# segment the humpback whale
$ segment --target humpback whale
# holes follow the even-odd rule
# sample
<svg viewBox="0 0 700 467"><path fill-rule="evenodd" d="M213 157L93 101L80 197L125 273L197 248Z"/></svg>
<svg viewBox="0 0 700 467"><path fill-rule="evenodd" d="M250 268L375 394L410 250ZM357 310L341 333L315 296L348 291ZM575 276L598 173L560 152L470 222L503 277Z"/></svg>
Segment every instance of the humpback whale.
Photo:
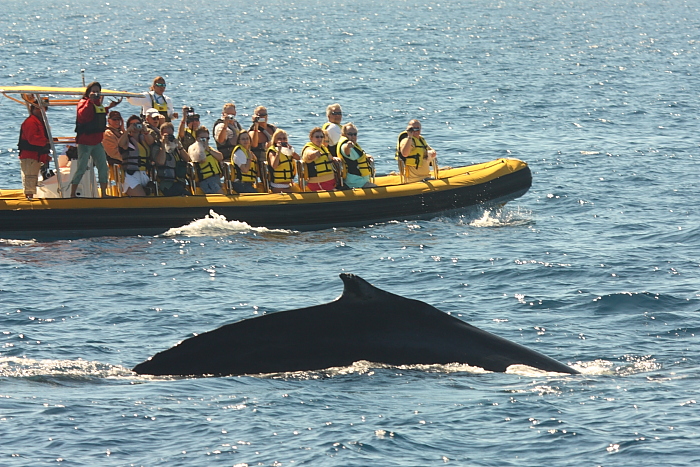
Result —
<svg viewBox="0 0 700 467"><path fill-rule="evenodd" d="M496 372L504 372L511 365L525 365L549 372L576 374L576 370L545 355L475 327L426 303L397 295L378 289L354 274L340 274L345 289L339 298L327 304L271 313L225 325L214 330L191 337L135 366L132 370L139 374L193 376L213 375L222 376L319 370L332 367L345 367L362 360L393 365L462 363Z"/></svg>

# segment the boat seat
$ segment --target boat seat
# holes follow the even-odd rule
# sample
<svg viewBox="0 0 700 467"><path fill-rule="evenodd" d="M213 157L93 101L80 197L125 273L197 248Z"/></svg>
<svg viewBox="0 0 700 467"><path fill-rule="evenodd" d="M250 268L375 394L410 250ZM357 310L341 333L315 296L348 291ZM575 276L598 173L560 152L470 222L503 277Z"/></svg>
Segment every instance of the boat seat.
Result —
<svg viewBox="0 0 700 467"><path fill-rule="evenodd" d="M109 167L108 194L114 197L123 197L122 189L122 185L124 181L124 172L121 166L117 164L110 164Z"/></svg>

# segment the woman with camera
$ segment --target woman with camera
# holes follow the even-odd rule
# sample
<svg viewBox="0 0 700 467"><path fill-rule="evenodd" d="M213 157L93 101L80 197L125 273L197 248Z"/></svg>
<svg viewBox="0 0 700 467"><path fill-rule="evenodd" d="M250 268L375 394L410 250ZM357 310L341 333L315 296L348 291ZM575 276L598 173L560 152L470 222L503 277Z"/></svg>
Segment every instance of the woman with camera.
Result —
<svg viewBox="0 0 700 467"><path fill-rule="evenodd" d="M396 157L405 164L405 171L404 175L407 183L424 180L430 177L430 166L436 158L436 153L428 144L421 134L421 124L418 120L414 119L409 122L406 130L398 136Z"/></svg>
<svg viewBox="0 0 700 467"><path fill-rule="evenodd" d="M106 192L108 184L108 169L106 155L102 143L104 132L107 126L107 112L121 101L113 101L107 107L103 107L103 99L101 95L101 86L99 82L92 82L87 86L84 94L77 105L76 125L75 130L78 156L76 169L71 184L71 198L76 198L77 189L87 168L88 163L91 157L98 170L98 180L100 185L102 197L108 197Z"/></svg>
<svg viewBox="0 0 700 467"><path fill-rule="evenodd" d="M140 117L136 115L133 115L127 119L126 130L119 140L119 146L122 153L123 162L122 167L125 172L125 177L123 185L123 192L128 196L147 196L149 189L151 180L147 172L154 164L151 155L151 147L146 138L147 131Z"/></svg>
<svg viewBox="0 0 700 467"><path fill-rule="evenodd" d="M294 177L296 173L296 160L300 159L299 155L295 152L292 146L288 142L288 134L283 130L277 129L272 136L270 144L267 150L267 159L269 166L269 171L270 189L273 193L290 192L295 191L292 185Z"/></svg>

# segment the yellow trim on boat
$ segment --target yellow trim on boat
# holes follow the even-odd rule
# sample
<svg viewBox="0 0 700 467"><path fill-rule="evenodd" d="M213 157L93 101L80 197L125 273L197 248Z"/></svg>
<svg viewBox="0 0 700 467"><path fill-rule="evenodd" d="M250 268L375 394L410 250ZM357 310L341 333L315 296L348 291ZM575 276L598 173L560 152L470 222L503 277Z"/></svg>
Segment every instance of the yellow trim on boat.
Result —
<svg viewBox="0 0 700 467"><path fill-rule="evenodd" d="M327 192L271 193L259 193L232 195L217 195L174 197L125 197L113 199L89 198L62 199L56 198L38 198L31 201L26 200L22 190L0 190L0 210L88 209L97 208L146 208L197 207L208 206L214 208L218 205L255 205L259 206L272 205L349 202L361 200L396 198L430 192L449 190L461 187L482 184L528 167L525 162L515 159L500 159L489 162L462 167L441 170L441 179L405 184L393 184L401 178L397 175L391 175L375 178L379 187Z"/></svg>

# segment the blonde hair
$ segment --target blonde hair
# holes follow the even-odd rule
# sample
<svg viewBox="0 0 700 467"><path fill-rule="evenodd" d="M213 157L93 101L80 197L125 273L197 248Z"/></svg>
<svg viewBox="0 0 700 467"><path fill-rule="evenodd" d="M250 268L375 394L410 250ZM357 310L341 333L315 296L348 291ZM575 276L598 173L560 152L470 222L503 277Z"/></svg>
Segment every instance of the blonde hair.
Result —
<svg viewBox="0 0 700 467"><path fill-rule="evenodd" d="M278 128L273 134L270 139L269 145L273 147L276 142L276 140L278 136L283 135L287 137L288 139L288 135L286 131Z"/></svg>
<svg viewBox="0 0 700 467"><path fill-rule="evenodd" d="M354 124L354 123L351 122L346 124L342 126L342 132L341 132L343 136L347 136L347 130L350 129L355 129L357 133L357 128Z"/></svg>
<svg viewBox="0 0 700 467"><path fill-rule="evenodd" d="M329 117L330 117L331 112L336 111L341 111L342 113L342 109L340 105L341 104L336 103L328 105L326 112L327 119Z"/></svg>

